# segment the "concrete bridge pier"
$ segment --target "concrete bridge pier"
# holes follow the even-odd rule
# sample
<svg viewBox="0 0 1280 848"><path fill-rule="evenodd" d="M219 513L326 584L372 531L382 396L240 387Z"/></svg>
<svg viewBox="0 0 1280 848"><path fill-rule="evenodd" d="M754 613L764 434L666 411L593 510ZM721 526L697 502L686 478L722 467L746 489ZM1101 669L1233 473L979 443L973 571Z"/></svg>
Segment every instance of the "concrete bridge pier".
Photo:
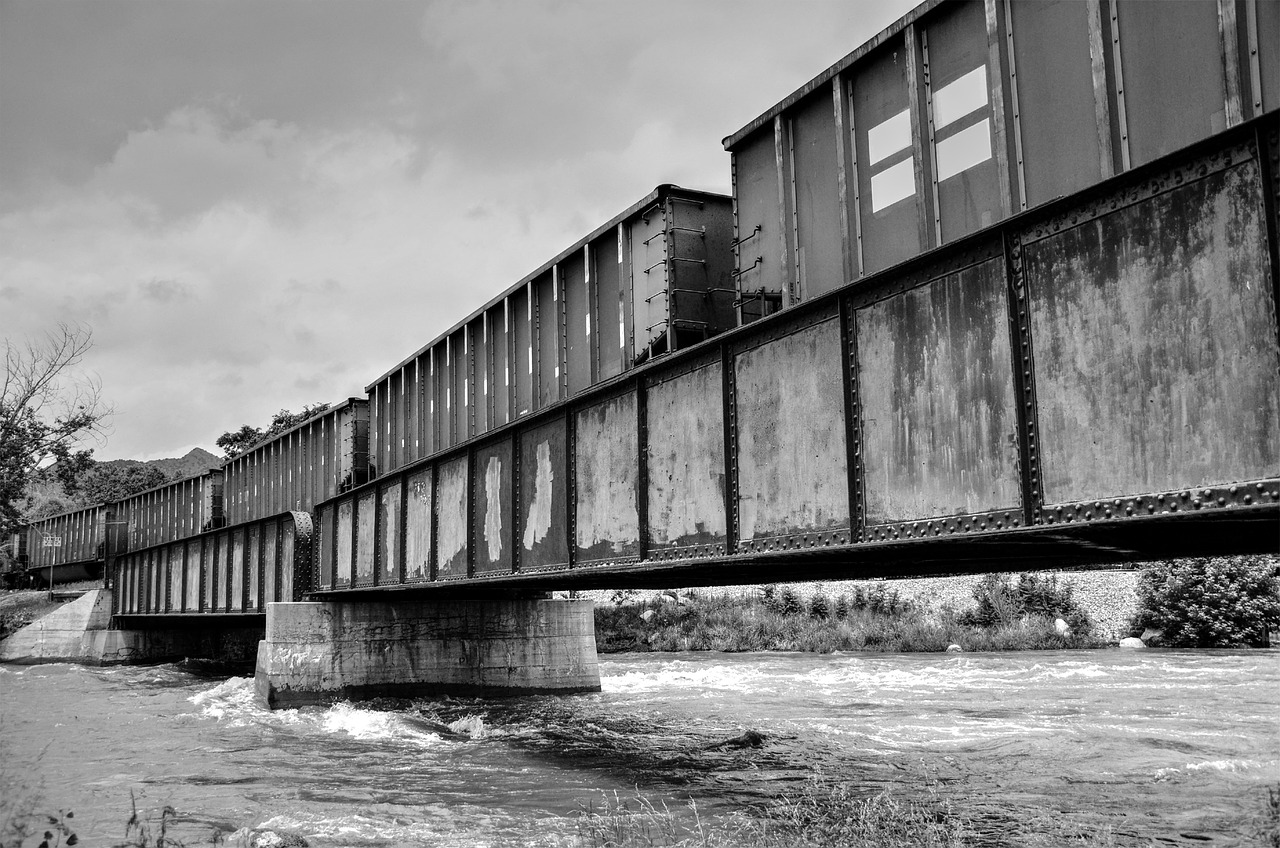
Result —
<svg viewBox="0 0 1280 848"><path fill-rule="evenodd" d="M442 695L484 696L579 693L601 690L591 600L552 600L541 596L492 599L409 599L392 602L360 600L270 603L267 607L266 637L258 647L256 690L271 708L287 708L349 699Z"/></svg>

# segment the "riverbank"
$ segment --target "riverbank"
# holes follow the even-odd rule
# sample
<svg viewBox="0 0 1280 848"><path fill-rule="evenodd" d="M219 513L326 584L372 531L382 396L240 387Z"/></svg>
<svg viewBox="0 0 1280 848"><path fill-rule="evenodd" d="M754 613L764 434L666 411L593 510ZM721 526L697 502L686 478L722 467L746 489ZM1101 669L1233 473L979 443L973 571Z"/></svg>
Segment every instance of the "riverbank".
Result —
<svg viewBox="0 0 1280 848"><path fill-rule="evenodd" d="M14 590L0 592L0 640L62 606L65 601L51 600L48 590Z"/></svg>
<svg viewBox="0 0 1280 848"><path fill-rule="evenodd" d="M1112 646L1128 634L1129 623L1138 609L1136 570L1049 572L1022 578L1006 575L972 575L896 580L833 581L696 589L579 593L596 601L597 645L601 652L715 650L724 651L793 650L823 653L837 651L944 651L953 645L967 651L1079 648Z"/></svg>
<svg viewBox="0 0 1280 848"><path fill-rule="evenodd" d="M957 614L949 609L933 615L878 588L869 594L798 597L789 587L779 590L766 588L757 596L670 592L645 601L598 606L596 612L597 649L601 653L644 651L798 651L820 653L858 651L911 652L1042 650L1103 647L1113 643L1098 637L1085 616L1064 611L1056 614L1014 612L1003 619L982 621L975 610Z"/></svg>

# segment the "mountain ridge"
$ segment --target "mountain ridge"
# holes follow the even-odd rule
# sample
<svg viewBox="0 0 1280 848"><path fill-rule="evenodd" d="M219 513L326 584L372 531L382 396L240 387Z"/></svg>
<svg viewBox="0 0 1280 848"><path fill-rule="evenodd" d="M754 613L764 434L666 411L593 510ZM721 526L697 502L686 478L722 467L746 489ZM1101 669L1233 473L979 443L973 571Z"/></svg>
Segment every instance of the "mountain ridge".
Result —
<svg viewBox="0 0 1280 848"><path fill-rule="evenodd" d="M136 467L149 467L158 469L171 480L175 480L199 475L210 469L219 468L222 464L223 460L203 448L196 447L183 456L176 458L164 458L144 461L128 459L107 460L97 463L101 467L123 468Z"/></svg>

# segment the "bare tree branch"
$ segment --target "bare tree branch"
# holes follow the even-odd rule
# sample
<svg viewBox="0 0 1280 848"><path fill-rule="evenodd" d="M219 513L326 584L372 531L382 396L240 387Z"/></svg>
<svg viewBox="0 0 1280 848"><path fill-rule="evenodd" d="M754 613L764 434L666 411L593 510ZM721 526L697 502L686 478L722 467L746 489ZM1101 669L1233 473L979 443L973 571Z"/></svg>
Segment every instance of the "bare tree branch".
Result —
<svg viewBox="0 0 1280 848"><path fill-rule="evenodd" d="M30 476L44 465L69 458L73 450L89 440L101 444L108 431L106 421L114 410L103 401L99 377L78 368L92 345L92 331L84 325L60 323L41 339L5 340L5 372L0 397L0 532L18 520L18 502L22 499ZM91 449L79 451L87 456Z"/></svg>

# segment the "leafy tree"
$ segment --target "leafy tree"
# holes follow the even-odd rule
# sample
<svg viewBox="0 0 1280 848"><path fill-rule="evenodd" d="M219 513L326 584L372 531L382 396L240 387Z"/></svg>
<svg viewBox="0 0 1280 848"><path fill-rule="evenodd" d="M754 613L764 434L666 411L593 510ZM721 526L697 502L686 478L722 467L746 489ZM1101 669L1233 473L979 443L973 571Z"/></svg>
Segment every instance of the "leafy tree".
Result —
<svg viewBox="0 0 1280 848"><path fill-rule="evenodd" d="M308 420L329 408L329 403L306 404L297 414L283 408L274 415L269 426L266 430L246 424L238 430L225 432L214 443L223 450L225 458L231 459L244 453L260 442L275 436L291 428Z"/></svg>
<svg viewBox="0 0 1280 848"><path fill-rule="evenodd" d="M82 500L87 504L114 502L161 485L169 481L170 477L158 468L139 463L140 464L96 464L79 482L79 487L82 493Z"/></svg>
<svg viewBox="0 0 1280 848"><path fill-rule="evenodd" d="M104 421L113 410L101 400L101 387L97 378L77 370L92 344L92 331L86 327L61 323L42 338L17 342L7 339L4 343L5 372L0 391L0 536L5 535L24 519L23 504L28 483L36 472L55 463L62 468L54 473L74 475L88 463L92 450L80 448L84 441L105 435Z"/></svg>
<svg viewBox="0 0 1280 848"><path fill-rule="evenodd" d="M1276 577L1277 563L1273 558L1221 557L1217 558L1193 558L1149 564L1140 574L1138 589L1139 611L1134 620L1132 633L1139 633L1148 628L1161 631L1161 644L1179 647L1232 647L1264 644L1268 628L1280 627L1280 581Z"/></svg>

